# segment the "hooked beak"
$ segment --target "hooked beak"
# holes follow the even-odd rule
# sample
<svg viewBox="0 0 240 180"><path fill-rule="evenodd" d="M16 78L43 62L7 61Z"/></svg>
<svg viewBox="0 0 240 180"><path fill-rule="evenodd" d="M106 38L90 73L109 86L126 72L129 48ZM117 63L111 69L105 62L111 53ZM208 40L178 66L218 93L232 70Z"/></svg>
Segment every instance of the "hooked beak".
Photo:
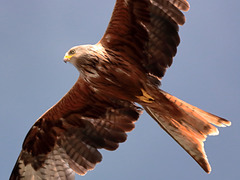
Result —
<svg viewBox="0 0 240 180"><path fill-rule="evenodd" d="M63 60L64 60L65 63L69 62L72 56L66 55L65 55Z"/></svg>

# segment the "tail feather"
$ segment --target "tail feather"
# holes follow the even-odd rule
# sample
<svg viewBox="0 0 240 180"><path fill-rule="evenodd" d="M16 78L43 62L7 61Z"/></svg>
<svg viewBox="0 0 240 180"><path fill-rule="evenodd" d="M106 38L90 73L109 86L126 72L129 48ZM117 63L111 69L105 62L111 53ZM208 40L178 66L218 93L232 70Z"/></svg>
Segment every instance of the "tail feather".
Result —
<svg viewBox="0 0 240 180"><path fill-rule="evenodd" d="M156 94L151 95L154 99L154 103L146 103L142 104L144 108L158 123L183 149L185 149L188 154L208 173L210 173L211 169L210 165L207 158L204 148L204 142L206 139L207 135L218 135L218 129L214 126L212 124L222 127L229 126L231 125L231 122L219 117L204 111L181 100L161 90Z"/></svg>
<svg viewBox="0 0 240 180"><path fill-rule="evenodd" d="M174 103L183 109L187 112L193 114L194 116L198 116L198 115L204 118L205 120L206 118L208 122L220 127L224 127L232 125L231 124L231 122L225 119L212 114L202 110L181 100L171 95L166 92L162 91L162 92L165 96L167 98Z"/></svg>

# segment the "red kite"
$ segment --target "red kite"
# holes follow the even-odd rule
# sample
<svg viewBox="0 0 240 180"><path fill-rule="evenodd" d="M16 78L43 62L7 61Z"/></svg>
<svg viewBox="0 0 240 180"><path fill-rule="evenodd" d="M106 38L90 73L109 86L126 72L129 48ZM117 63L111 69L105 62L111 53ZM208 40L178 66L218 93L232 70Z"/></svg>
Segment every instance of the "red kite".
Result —
<svg viewBox="0 0 240 180"><path fill-rule="evenodd" d="M191 105L159 89L161 79L164 75L167 68L171 66L172 60L176 53L180 40L178 33L179 25L184 25L185 17L181 11L189 11L189 3L185 0L117 0L110 22L102 39L96 45L84 45L73 47L65 54L64 61L72 63L78 70L80 74L76 83L64 97L37 120L28 133L23 143L22 149L10 178L12 180L25 179L74 179L75 172L83 176L88 170L92 170L103 158L97 149L116 150L119 144L127 139L126 133L134 129L134 123L141 113L141 109L134 103L140 104L157 123L209 174L211 169L206 156L203 143L208 135L218 135L218 130L214 125L222 127L229 126L230 122Z"/></svg>

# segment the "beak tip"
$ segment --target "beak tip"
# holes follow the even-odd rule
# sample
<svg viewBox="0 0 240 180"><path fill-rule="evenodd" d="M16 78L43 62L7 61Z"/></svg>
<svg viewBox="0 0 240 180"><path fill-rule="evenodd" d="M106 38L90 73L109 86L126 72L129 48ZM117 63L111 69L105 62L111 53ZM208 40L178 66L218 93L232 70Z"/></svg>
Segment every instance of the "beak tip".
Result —
<svg viewBox="0 0 240 180"><path fill-rule="evenodd" d="M63 59L63 60L65 63L69 62L72 56L65 55Z"/></svg>

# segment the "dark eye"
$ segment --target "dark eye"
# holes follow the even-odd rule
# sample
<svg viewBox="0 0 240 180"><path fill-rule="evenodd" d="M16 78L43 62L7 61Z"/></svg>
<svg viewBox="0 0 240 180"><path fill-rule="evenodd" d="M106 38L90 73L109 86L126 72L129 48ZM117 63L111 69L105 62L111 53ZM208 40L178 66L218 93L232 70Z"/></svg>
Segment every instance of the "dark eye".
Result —
<svg viewBox="0 0 240 180"><path fill-rule="evenodd" d="M69 55L72 55L76 53L76 51L77 50L73 49L69 51Z"/></svg>

